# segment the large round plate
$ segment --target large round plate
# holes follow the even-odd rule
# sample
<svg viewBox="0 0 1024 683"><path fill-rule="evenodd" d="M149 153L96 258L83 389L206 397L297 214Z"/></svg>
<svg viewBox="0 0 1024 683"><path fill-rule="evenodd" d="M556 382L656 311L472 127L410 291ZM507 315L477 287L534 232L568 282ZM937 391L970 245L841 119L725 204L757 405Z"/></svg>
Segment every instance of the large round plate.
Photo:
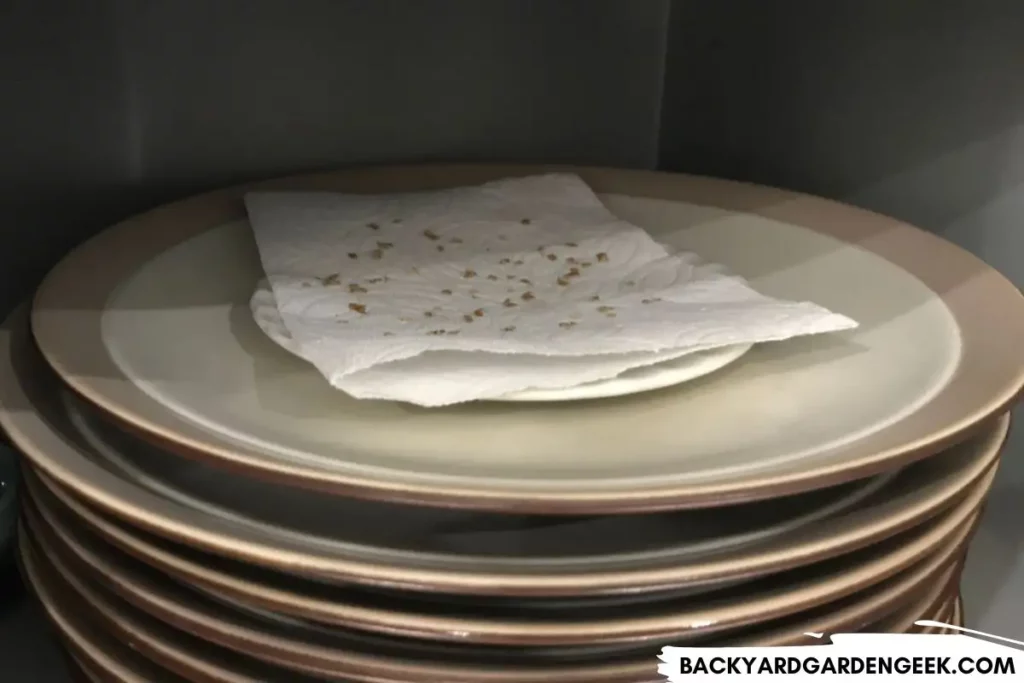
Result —
<svg viewBox="0 0 1024 683"><path fill-rule="evenodd" d="M60 551L46 545L46 534L33 536L32 546L39 546L39 550L29 550L27 566L44 557L55 577L60 576L75 591L117 628L125 629L140 649L147 647L147 625L156 626L152 620L172 624L211 643L233 650L239 655L305 673L349 680L442 680L455 682L504 681L519 683L544 680L556 676L569 681L647 681L656 662L652 655L657 642L630 658L618 657L602 663L575 662L558 657L536 659L522 651L490 652L478 647L457 647L363 637L340 632L335 635L304 631L294 626L276 627L228 610L182 588L157 573L137 572L112 564L103 575L65 560ZM934 538L942 555L941 562L948 563L962 539L967 537L972 522L961 524L954 537ZM930 572L942 565L930 559L925 562ZM277 680L273 669L267 672L271 680ZM230 666L230 660L219 658L223 666Z"/></svg>
<svg viewBox="0 0 1024 683"><path fill-rule="evenodd" d="M425 605L413 598L399 595L388 599L335 590L336 610L353 615L345 626L389 634L453 641L462 645L476 643L519 646L519 654L559 658L606 655L620 651L608 644L651 645L659 640L681 642L776 619L834 602L894 576L923 557L933 554L937 569L948 565L957 552L987 488L987 482L976 487L968 497L949 513L890 541L838 559L697 599L668 598L654 605L626 605L620 608L566 609L545 614L512 608L495 608L484 604L461 606L450 604ZM35 515L40 514L59 543L71 548L99 577L134 577L145 583L153 571L120 552L97 542L89 533L75 532L40 496L34 496L39 512L29 508L27 516L41 542L47 534ZM327 630L292 619L271 619L256 615L277 630L305 631L311 634L346 634L349 630Z"/></svg>
<svg viewBox="0 0 1024 683"><path fill-rule="evenodd" d="M1007 417L976 438L913 467L848 512L751 543L741 544L707 556L637 555L596 563L593 556L582 562L549 563L545 572L497 557L460 563L457 552L397 554L357 543L325 545L287 534L272 536L232 516L216 515L124 477L85 443L82 433L72 424L58 386L28 345L27 335L14 316L10 327L0 333L0 422L24 454L46 475L104 511L160 536L249 563L326 579L382 587L464 594L578 596L676 589L755 577L850 552L918 524L953 502L994 463L1009 426Z"/></svg>
<svg viewBox="0 0 1024 683"><path fill-rule="evenodd" d="M441 505L557 513L617 512L723 505L818 488L890 469L927 456L1011 404L1024 382L1024 299L1011 283L976 258L938 237L875 214L807 196L723 181L641 171L576 169L616 214L645 228L658 240L728 266L769 296L813 301L860 321L858 330L758 346L731 367L675 389L618 399L560 404L476 404L430 411L390 402L356 401L329 387L313 369L268 341L253 320L247 302L262 272L240 198L247 188L234 188L172 204L120 224L85 243L48 274L34 301L33 330L46 358L70 387L128 425L187 454L293 483L352 495ZM272 182L259 187L383 192L465 184L543 170L538 168L457 166L350 171Z"/></svg>
<svg viewBox="0 0 1024 683"><path fill-rule="evenodd" d="M493 400L502 401L565 401L615 397L655 390L677 385L712 373L735 361L752 348L753 344L739 344L685 353L677 357L626 371L613 378L591 382L567 388L555 389L533 389L514 392ZM298 355L293 341L280 316L275 298L268 282L263 279L250 301L250 307L256 324L268 338L285 350Z"/></svg>

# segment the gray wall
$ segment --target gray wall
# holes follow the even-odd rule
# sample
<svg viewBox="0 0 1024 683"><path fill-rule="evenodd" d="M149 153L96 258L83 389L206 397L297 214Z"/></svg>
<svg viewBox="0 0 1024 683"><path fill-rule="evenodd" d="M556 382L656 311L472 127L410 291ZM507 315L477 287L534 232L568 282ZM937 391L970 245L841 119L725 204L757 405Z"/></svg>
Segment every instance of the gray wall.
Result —
<svg viewBox="0 0 1024 683"><path fill-rule="evenodd" d="M960 243L1022 285L1024 277L1024 2L1011 0L686 0L673 2L661 136L661 166L782 186L840 199L904 219ZM1011 437L985 521L973 546L964 590L971 626L1008 637L1024 638L1024 430L1017 428Z"/></svg>

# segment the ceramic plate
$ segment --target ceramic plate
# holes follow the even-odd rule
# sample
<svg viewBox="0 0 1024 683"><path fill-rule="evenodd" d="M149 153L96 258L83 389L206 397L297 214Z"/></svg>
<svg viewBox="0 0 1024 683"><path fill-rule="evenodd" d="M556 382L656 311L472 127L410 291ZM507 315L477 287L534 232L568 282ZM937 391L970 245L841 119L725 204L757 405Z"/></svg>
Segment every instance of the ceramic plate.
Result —
<svg viewBox="0 0 1024 683"><path fill-rule="evenodd" d="M197 509L123 477L89 447L70 421L59 390L28 347L26 335L0 335L0 419L22 451L43 473L105 511L165 538L250 563L330 580L390 588L482 595L589 596L676 589L755 577L846 553L917 524L956 500L995 460L1006 433L1008 418L973 440L920 464L847 512L750 544L744 544L707 556L686 557L631 554L596 563L594 555L578 557L576 562L548 563L545 571L537 571L518 560L480 554L471 562L458 562L464 547L445 552L424 552L414 537L381 549L359 543L323 545L286 534L274 537L232 518L210 514L208 510Z"/></svg>
<svg viewBox="0 0 1024 683"><path fill-rule="evenodd" d="M320 602L334 601L335 611L353 615L343 626L391 634L454 641L460 644L485 643L516 645L518 656L530 651L533 655L564 660L614 652L611 648L594 647L610 643L641 643L646 647L656 640L697 638L785 616L824 603L832 603L850 593L879 582L898 571L900 563L910 564L939 547L949 548L933 558L937 569L945 568L959 549L959 542L948 543L949 535L964 536L963 525L971 516L979 498L972 496L946 516L889 542L846 557L698 599L667 599L653 606L565 610L537 615L528 610L495 608L484 605L436 605L428 610L414 599L400 595L389 599L362 598L338 590L330 597L319 595ZM143 583L153 570L98 541L90 532L74 528L59 513L47 508L45 496L34 495L46 528L99 576L106 577L135 575ZM294 619L267 617L259 608L242 610L280 631L304 630L310 634L343 634L352 632L328 629ZM45 536L42 524L35 523L36 534ZM34 522L36 513L30 511L29 519Z"/></svg>
<svg viewBox="0 0 1024 683"><path fill-rule="evenodd" d="M225 190L163 207L116 226L83 244L48 275L34 302L32 326L46 358L72 388L122 422L189 455L301 485L350 495L442 505L552 513L602 513L722 505L813 489L891 469L927 456L1010 405L1024 383L1024 298L1010 282L968 253L933 235L868 212L801 195L729 182L651 172L574 169L617 215L645 228L660 241L723 264L769 296L813 301L860 321L857 331L759 345L727 369L677 388L617 399L559 403L488 403L428 410L397 403L353 400L326 385L318 373L268 340L252 319L247 302L262 273L240 197L250 187ZM273 182L259 187L382 192L464 184L540 171L536 168L456 166L351 171Z"/></svg>
<svg viewBox="0 0 1024 683"><path fill-rule="evenodd" d="M120 628L131 629L133 643L147 638L132 621L132 608L119 602L123 599L158 621L172 624L209 642L234 650L239 654L306 673L343 677L347 680L385 679L390 680L503 681L528 682L556 676L575 681L646 680L637 675L628 675L631 669L640 674L654 665L651 647L631 660L619 658L608 663L594 664L566 661L564 657L539 658L520 648L502 652L476 647L445 646L358 636L340 631L332 637L322 633L304 632L292 626L276 627L229 611L182 588L154 572L135 571L111 564L105 572L91 572L64 557L58 547L47 547L46 533L34 536L33 545L40 545L35 557L44 557L56 575L62 576L75 591ZM947 564L963 539L967 537L973 522L969 519L943 538L931 534L934 548L945 548L943 561Z"/></svg>
<svg viewBox="0 0 1024 683"><path fill-rule="evenodd" d="M954 500L995 461L1007 430L1006 418L977 438L925 462L909 476L902 475L846 514L837 515L750 543L741 544L707 556L681 556L670 545L663 554L638 552L601 556L592 552L548 562L540 571L519 559L508 560L508 553L478 553L472 561L458 560L467 547L424 547L419 536L393 536L390 546L378 547L358 542L374 536L356 537L346 544L311 543L308 535L270 535L231 516L215 515L124 477L85 443L82 433L74 429L58 388L30 348L23 327L19 336L16 325L0 338L0 422L21 450L45 474L103 510L163 537L250 563L321 578L373 586L464 594L578 596L676 589L762 575L848 552L920 522ZM258 508L246 495L235 502ZM232 480L232 488L243 490L241 480Z"/></svg>
<svg viewBox="0 0 1024 683"><path fill-rule="evenodd" d="M659 389L683 383L714 372L736 360L752 348L752 344L742 344L680 354L679 357L626 371L614 378L592 382L565 389L540 389L519 391L494 400L507 401L565 401L615 397ZM278 312L276 300L268 282L262 279L250 301L250 309L256 324L270 340L285 350L296 355L294 343Z"/></svg>

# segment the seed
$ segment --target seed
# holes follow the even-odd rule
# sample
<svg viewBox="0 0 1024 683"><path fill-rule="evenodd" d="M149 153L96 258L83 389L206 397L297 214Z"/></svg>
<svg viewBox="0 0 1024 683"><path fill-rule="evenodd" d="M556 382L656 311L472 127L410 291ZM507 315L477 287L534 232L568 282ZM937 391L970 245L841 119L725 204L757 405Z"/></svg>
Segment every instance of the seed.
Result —
<svg viewBox="0 0 1024 683"><path fill-rule="evenodd" d="M350 259L357 259L358 257L359 256L355 253L350 252L347 254Z"/></svg>
<svg viewBox="0 0 1024 683"><path fill-rule="evenodd" d="M584 268L588 268L591 267L592 263L590 262L583 262L579 265Z"/></svg>
<svg viewBox="0 0 1024 683"><path fill-rule="evenodd" d="M428 229L423 231L423 235L427 238L433 241L439 240L441 237L431 230Z"/></svg>
<svg viewBox="0 0 1024 683"><path fill-rule="evenodd" d="M553 261L557 260L557 256L554 254L547 254L546 257L549 261Z"/></svg>
<svg viewBox="0 0 1024 683"><path fill-rule="evenodd" d="M502 328L501 332L511 332L515 331L516 327L514 326L509 326Z"/></svg>
<svg viewBox="0 0 1024 683"><path fill-rule="evenodd" d="M382 282L386 282L388 278L384 277L374 277L366 279L369 284L378 284Z"/></svg>
<svg viewBox="0 0 1024 683"><path fill-rule="evenodd" d="M602 305L602 306L597 307L597 310L602 313L607 313L612 312L614 311L614 307L606 305Z"/></svg>
<svg viewBox="0 0 1024 683"><path fill-rule="evenodd" d="M476 317L483 317L485 312L481 309L477 309L473 311L473 315Z"/></svg>
<svg viewBox="0 0 1024 683"><path fill-rule="evenodd" d="M572 267L568 272L566 276L570 278L575 277L579 277L580 275L580 271L577 267Z"/></svg>
<svg viewBox="0 0 1024 683"><path fill-rule="evenodd" d="M524 218L519 222L524 225L529 225L531 224L531 220L528 218Z"/></svg>
<svg viewBox="0 0 1024 683"><path fill-rule="evenodd" d="M529 285L532 284L530 280L527 278L520 278L519 282Z"/></svg>
<svg viewBox="0 0 1024 683"><path fill-rule="evenodd" d="M392 220L393 225L394 224L400 224L402 221L402 219L398 218L396 218Z"/></svg>
<svg viewBox="0 0 1024 683"><path fill-rule="evenodd" d="M524 264L524 261L522 260L517 260L513 262L513 265L520 266Z"/></svg>
<svg viewBox="0 0 1024 683"><path fill-rule="evenodd" d="M367 224L367 227L373 230L379 230L380 226L376 223L371 222Z"/></svg>
<svg viewBox="0 0 1024 683"><path fill-rule="evenodd" d="M631 287L636 285L636 282L633 280L628 280L623 283L627 286L631 286Z"/></svg>
<svg viewBox="0 0 1024 683"><path fill-rule="evenodd" d="M383 249L376 249L371 251L370 255L373 260L381 260L383 256Z"/></svg>
<svg viewBox="0 0 1024 683"><path fill-rule="evenodd" d="M462 277L466 279L470 279L476 277L476 274L477 275L475 271L471 269L466 269L463 273Z"/></svg>
<svg viewBox="0 0 1024 683"><path fill-rule="evenodd" d="M571 321L568 321L564 322L560 322L558 326L564 329L568 329L574 327L578 323Z"/></svg>
<svg viewBox="0 0 1024 683"><path fill-rule="evenodd" d="M451 289L443 289L442 288L441 293L447 295L452 295L453 293Z"/></svg>
<svg viewBox="0 0 1024 683"><path fill-rule="evenodd" d="M596 260L599 262L607 262L608 260L608 256L606 253L602 252L596 255Z"/></svg>
<svg viewBox="0 0 1024 683"><path fill-rule="evenodd" d="M393 247L393 243L389 242L381 241L377 241L377 246L381 249L389 249Z"/></svg>
<svg viewBox="0 0 1024 683"><path fill-rule="evenodd" d="M340 283L340 275L336 273L327 276L321 279L322 285L327 286L336 285Z"/></svg>
<svg viewBox="0 0 1024 683"><path fill-rule="evenodd" d="M511 263L511 259L509 258L502 258L499 262L499 264L504 265Z"/></svg>
<svg viewBox="0 0 1024 683"><path fill-rule="evenodd" d="M464 241L460 238L458 237L454 237L450 239L450 242L454 244L462 244L463 242Z"/></svg>
<svg viewBox="0 0 1024 683"><path fill-rule="evenodd" d="M567 286L569 285L569 281L565 278L559 277L557 280L557 284L561 286Z"/></svg>
<svg viewBox="0 0 1024 683"><path fill-rule="evenodd" d="M487 279L492 281L496 281L499 279L498 276L494 275L495 274L491 274L487 276Z"/></svg>
<svg viewBox="0 0 1024 683"><path fill-rule="evenodd" d="M351 311L362 314L367 314L366 306L362 304L355 303L351 303L347 306Z"/></svg>
<svg viewBox="0 0 1024 683"><path fill-rule="evenodd" d="M567 257L566 259L566 263L572 265L578 264L578 260L574 257Z"/></svg>
<svg viewBox="0 0 1024 683"><path fill-rule="evenodd" d="M464 314L466 315L463 315L463 320L468 323L472 323L474 320L473 316L468 314Z"/></svg>
<svg viewBox="0 0 1024 683"><path fill-rule="evenodd" d="M434 316L434 313L431 311L425 311L423 314L424 316L429 318Z"/></svg>
<svg viewBox="0 0 1024 683"><path fill-rule="evenodd" d="M574 248L578 247L578 244L574 242L568 242L567 241L566 246Z"/></svg>
<svg viewBox="0 0 1024 683"><path fill-rule="evenodd" d="M426 333L429 335L436 336L440 336L446 334L446 330L433 330Z"/></svg>
<svg viewBox="0 0 1024 683"><path fill-rule="evenodd" d="M445 250L444 246L441 245L437 245L436 250L439 252L444 252Z"/></svg>
<svg viewBox="0 0 1024 683"><path fill-rule="evenodd" d="M521 300L528 301L532 300L536 298L534 294L530 292L526 292L521 296Z"/></svg>
<svg viewBox="0 0 1024 683"><path fill-rule="evenodd" d="M507 298L503 301L502 305L507 308L511 308L516 306L518 305L509 298Z"/></svg>
<svg viewBox="0 0 1024 683"><path fill-rule="evenodd" d="M358 284L353 283L348 286L348 291L351 293L366 293L367 291L365 288Z"/></svg>
<svg viewBox="0 0 1024 683"><path fill-rule="evenodd" d="M447 336L454 336L459 334L461 332L458 330L452 330L447 332L446 333Z"/></svg>
<svg viewBox="0 0 1024 683"><path fill-rule="evenodd" d="M512 275L506 275L506 280L514 280L516 276Z"/></svg>
<svg viewBox="0 0 1024 683"><path fill-rule="evenodd" d="M600 296L598 295L594 295L590 297L590 301L598 301L600 300Z"/></svg>
<svg viewBox="0 0 1024 683"><path fill-rule="evenodd" d="M649 304L657 302L661 301L660 300L659 298L647 298L649 299L644 299L640 302L643 304Z"/></svg>
<svg viewBox="0 0 1024 683"><path fill-rule="evenodd" d="M383 331L383 336L388 337L393 337L394 335L394 333L386 331L384 333Z"/></svg>

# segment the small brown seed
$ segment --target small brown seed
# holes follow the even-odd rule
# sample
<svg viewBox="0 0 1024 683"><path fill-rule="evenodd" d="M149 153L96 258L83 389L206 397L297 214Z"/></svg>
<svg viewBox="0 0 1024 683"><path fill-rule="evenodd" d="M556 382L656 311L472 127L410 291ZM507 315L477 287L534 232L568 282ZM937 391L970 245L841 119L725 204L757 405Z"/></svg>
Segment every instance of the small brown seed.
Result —
<svg viewBox="0 0 1024 683"><path fill-rule="evenodd" d="M466 314L467 315L463 315L463 320L468 323L472 323L474 321L474 317L472 315Z"/></svg>
<svg viewBox="0 0 1024 683"><path fill-rule="evenodd" d="M444 252L445 250L444 246L441 245L437 245L436 250L439 252Z"/></svg>
<svg viewBox="0 0 1024 683"><path fill-rule="evenodd" d="M597 310L602 313L607 313L612 312L614 311L614 307L606 305L602 305L602 306L597 307Z"/></svg>
<svg viewBox="0 0 1024 683"><path fill-rule="evenodd" d="M513 265L520 266L524 264L524 261L522 260L517 260L513 262Z"/></svg>
<svg viewBox="0 0 1024 683"><path fill-rule="evenodd" d="M567 286L569 285L569 281L563 277L559 277L558 279L557 277L557 284L560 286Z"/></svg>
<svg viewBox="0 0 1024 683"><path fill-rule="evenodd" d="M460 238L458 237L454 237L450 239L450 243L455 244L462 244L463 242L464 241Z"/></svg>
<svg viewBox="0 0 1024 683"><path fill-rule="evenodd" d="M380 227L377 223L374 223L370 222L372 223L367 223L367 227L373 230L379 230L379 226Z"/></svg>
<svg viewBox="0 0 1024 683"><path fill-rule="evenodd" d="M371 284L378 284L386 281L388 279L385 277L373 277L367 279L367 282Z"/></svg>
<svg viewBox="0 0 1024 683"><path fill-rule="evenodd" d="M499 262L499 264L504 265L511 263L511 259L509 258L502 258Z"/></svg>
<svg viewBox="0 0 1024 683"><path fill-rule="evenodd" d="M384 241L379 241L378 240L377 245L380 249L389 249L393 247L393 243Z"/></svg>
<svg viewBox="0 0 1024 683"><path fill-rule="evenodd" d="M447 332L446 333L447 336L455 336L459 334L461 332L458 330L452 330Z"/></svg>
<svg viewBox="0 0 1024 683"><path fill-rule="evenodd" d="M502 328L502 332L511 332L515 331L516 327L514 326L508 326Z"/></svg>
<svg viewBox="0 0 1024 683"><path fill-rule="evenodd" d="M320 280L324 286L329 286L336 285L340 284L340 276L338 273L334 273L325 277Z"/></svg>
<svg viewBox="0 0 1024 683"><path fill-rule="evenodd" d="M358 284L353 283L348 286L348 291L351 293L366 293L367 291L365 288Z"/></svg>
<svg viewBox="0 0 1024 683"><path fill-rule="evenodd" d="M649 299L644 299L640 302L643 304L649 304L658 302L661 300L658 298L647 298Z"/></svg>
<svg viewBox="0 0 1024 683"><path fill-rule="evenodd" d="M386 332L383 332L383 336L388 337L393 337L394 335L394 333L388 331L384 331Z"/></svg>
<svg viewBox="0 0 1024 683"><path fill-rule="evenodd" d="M557 256L554 254L547 254L546 257L549 261L553 261L557 260Z"/></svg>
<svg viewBox="0 0 1024 683"><path fill-rule="evenodd" d="M441 238L439 235L431 230L428 229L423 231L423 235L428 239L435 241Z"/></svg>
<svg viewBox="0 0 1024 683"><path fill-rule="evenodd" d="M582 268L588 268L592 266L592 264L591 262L587 262L585 261L580 264Z"/></svg>
<svg viewBox="0 0 1024 683"><path fill-rule="evenodd" d="M452 295L453 293L451 289L443 289L442 288L441 293L447 295Z"/></svg>
<svg viewBox="0 0 1024 683"><path fill-rule="evenodd" d="M566 275L566 277L572 278L573 277L579 277L580 275L580 271L578 268L574 267L570 269Z"/></svg>
<svg viewBox="0 0 1024 683"><path fill-rule="evenodd" d="M498 276L497 276L493 274L489 274L487 277L487 279L492 281L496 281L499 279Z"/></svg>
<svg viewBox="0 0 1024 683"><path fill-rule="evenodd" d="M430 318L434 316L434 313L431 311L424 311L423 316L424 314L424 317Z"/></svg>
<svg viewBox="0 0 1024 683"><path fill-rule="evenodd" d="M571 321L568 321L564 322L560 322L558 326L564 329L568 329L574 327L578 323Z"/></svg>
<svg viewBox="0 0 1024 683"><path fill-rule="evenodd" d="M590 301L598 301L600 300L600 296L598 295L593 295L590 297Z"/></svg>
<svg viewBox="0 0 1024 683"><path fill-rule="evenodd" d="M356 303L350 303L348 307L351 311L361 314L366 314L367 310L365 305Z"/></svg>
<svg viewBox="0 0 1024 683"><path fill-rule="evenodd" d="M357 259L358 257L359 256L355 253L350 252L347 254L350 259Z"/></svg>
<svg viewBox="0 0 1024 683"><path fill-rule="evenodd" d="M532 284L530 280L527 278L520 278L519 282L529 285Z"/></svg>
<svg viewBox="0 0 1024 683"><path fill-rule="evenodd" d="M566 246L574 248L578 247L578 244L574 242L568 242L567 241Z"/></svg>
<svg viewBox="0 0 1024 683"><path fill-rule="evenodd" d="M596 260L599 262L607 262L608 260L608 256L606 253L602 252L596 255Z"/></svg>
<svg viewBox="0 0 1024 683"><path fill-rule="evenodd" d="M521 219L520 223L524 225L530 225L532 221L528 218L524 218L522 219Z"/></svg>
<svg viewBox="0 0 1024 683"><path fill-rule="evenodd" d="M471 269L467 269L463 272L462 277L466 279L470 279L476 277L477 273Z"/></svg>
<svg viewBox="0 0 1024 683"><path fill-rule="evenodd" d="M371 250L370 255L373 260L381 260L383 256L383 249L376 249L372 251Z"/></svg>
<svg viewBox="0 0 1024 683"><path fill-rule="evenodd" d="M484 313L483 309L477 309L473 311L473 315L476 317L483 317Z"/></svg>
<svg viewBox="0 0 1024 683"><path fill-rule="evenodd" d="M525 301L529 301L535 299L535 295L531 292L525 292L521 297L521 299Z"/></svg>
<svg viewBox="0 0 1024 683"><path fill-rule="evenodd" d="M503 301L502 305L507 308L511 308L516 306L518 305L509 298L507 298Z"/></svg>

